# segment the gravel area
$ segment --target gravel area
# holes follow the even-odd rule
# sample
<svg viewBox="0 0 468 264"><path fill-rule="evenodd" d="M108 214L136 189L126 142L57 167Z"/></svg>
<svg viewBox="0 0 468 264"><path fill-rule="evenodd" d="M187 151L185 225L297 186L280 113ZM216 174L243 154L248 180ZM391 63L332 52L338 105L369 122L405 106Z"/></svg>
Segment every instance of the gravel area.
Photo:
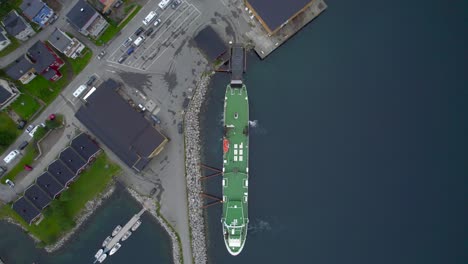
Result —
<svg viewBox="0 0 468 264"><path fill-rule="evenodd" d="M199 115L200 111L211 77L215 72L207 73L203 74L198 83L198 86L193 96L187 112L185 116L185 139L186 171L189 218L189 224L191 228L191 236L193 260L195 264L202 263L207 263L207 253L204 221L203 216L203 202L200 194L202 191L200 164L200 153L201 149L200 138Z"/></svg>
<svg viewBox="0 0 468 264"><path fill-rule="evenodd" d="M146 202L151 200L147 198L140 195L135 191L133 189L127 188L130 194L139 202L144 205L148 212L155 217L162 227L164 228L171 238L172 246L173 259L175 264L180 264L183 262L181 256L181 250L176 233L159 214L156 207L156 202Z"/></svg>

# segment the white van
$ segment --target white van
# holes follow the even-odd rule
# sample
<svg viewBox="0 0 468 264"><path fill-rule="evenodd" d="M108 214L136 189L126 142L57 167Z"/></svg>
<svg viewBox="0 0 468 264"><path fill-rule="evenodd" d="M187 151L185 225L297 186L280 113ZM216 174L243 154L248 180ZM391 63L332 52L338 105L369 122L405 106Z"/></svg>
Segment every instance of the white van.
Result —
<svg viewBox="0 0 468 264"><path fill-rule="evenodd" d="M158 5L160 8L164 10L168 5L169 7L169 3L170 4L172 0L162 0Z"/></svg>
<svg viewBox="0 0 468 264"><path fill-rule="evenodd" d="M140 45L141 45L141 44L144 40L145 39L144 36L141 36L139 37L135 40L133 44L137 47Z"/></svg>
<svg viewBox="0 0 468 264"><path fill-rule="evenodd" d="M153 11L152 11L145 17L146 18L142 21L144 25L149 25L156 16L158 15L157 12Z"/></svg>
<svg viewBox="0 0 468 264"><path fill-rule="evenodd" d="M86 85L81 85L73 92L73 96L76 98L80 96L87 87Z"/></svg>
<svg viewBox="0 0 468 264"><path fill-rule="evenodd" d="M20 152L18 150L14 150L10 152L4 159L5 163L7 163L7 164L11 162L12 160L16 158L16 157Z"/></svg>

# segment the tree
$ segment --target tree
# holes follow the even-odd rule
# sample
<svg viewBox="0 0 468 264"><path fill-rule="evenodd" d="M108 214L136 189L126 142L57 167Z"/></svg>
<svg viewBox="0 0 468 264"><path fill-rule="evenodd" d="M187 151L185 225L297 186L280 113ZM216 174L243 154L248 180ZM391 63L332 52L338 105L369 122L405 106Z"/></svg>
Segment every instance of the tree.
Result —
<svg viewBox="0 0 468 264"><path fill-rule="evenodd" d="M0 146L8 147L11 143L13 143L16 137L15 133L8 131L0 131Z"/></svg>

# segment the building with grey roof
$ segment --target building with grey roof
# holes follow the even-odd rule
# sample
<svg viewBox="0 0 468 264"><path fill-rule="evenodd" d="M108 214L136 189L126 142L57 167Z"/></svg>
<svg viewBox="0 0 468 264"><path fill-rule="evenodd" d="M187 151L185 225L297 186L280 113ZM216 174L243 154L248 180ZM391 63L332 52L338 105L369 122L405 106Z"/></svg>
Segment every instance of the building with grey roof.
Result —
<svg viewBox="0 0 468 264"><path fill-rule="evenodd" d="M75 115L79 121L83 124L102 142L108 147L126 164L137 171L141 171L149 161L153 157L160 153L169 140L161 133L140 113L131 107L118 93L120 84L111 79L104 81L86 100L86 103L79 109Z"/></svg>
<svg viewBox="0 0 468 264"><path fill-rule="evenodd" d="M313 4L314 0L277 0L273 1L269 0L244 0L244 4L249 8L267 31L271 35L275 33L283 26L293 19Z"/></svg>
<svg viewBox="0 0 468 264"><path fill-rule="evenodd" d="M69 37L66 33L57 28L56 28L50 36L49 35L48 41L52 46L60 52L69 57L74 59L81 55L81 53L85 47L85 45L81 43L78 39Z"/></svg>
<svg viewBox="0 0 468 264"><path fill-rule="evenodd" d="M83 133L81 133L81 134L74 138L71 143L71 148L73 148L77 154L78 153L85 161L90 162L100 151L100 149L96 142L93 141L87 134Z"/></svg>
<svg viewBox="0 0 468 264"><path fill-rule="evenodd" d="M82 34L86 36L96 37L100 35L108 25L108 22L90 5L86 1L82 0L78 0L77 2L66 15L68 21Z"/></svg>
<svg viewBox="0 0 468 264"><path fill-rule="evenodd" d="M1 51L7 47L7 46L11 44L11 40L7 37L6 31L1 27L0 28L0 51Z"/></svg>
<svg viewBox="0 0 468 264"><path fill-rule="evenodd" d="M54 13L55 12L42 1L40 0L23 0L22 5L21 3L20 8L22 11L24 16L25 16L30 20L33 22L37 23L39 26L44 27L48 24L49 20L53 17Z"/></svg>
<svg viewBox="0 0 468 264"><path fill-rule="evenodd" d="M70 171L76 175L80 173L86 167L87 163L88 162L84 159L73 150L73 148L69 147L65 149L60 153L59 158L67 167Z"/></svg>
<svg viewBox="0 0 468 264"><path fill-rule="evenodd" d="M38 186L34 184L29 187L25 192L25 196L37 209L42 210L48 206L51 203L52 199Z"/></svg>
<svg viewBox="0 0 468 264"><path fill-rule="evenodd" d="M0 110L4 109L16 99L20 94L20 93L16 87L11 83L6 80L2 79L0 79Z"/></svg>
<svg viewBox="0 0 468 264"><path fill-rule="evenodd" d="M13 36L19 40L24 41L25 41L35 34L35 32L28 22L26 22L23 17L18 14L15 10L13 10L10 12L3 18L2 23L3 26L9 35Z"/></svg>
<svg viewBox="0 0 468 264"><path fill-rule="evenodd" d="M47 170L58 182L64 186L68 186L75 178L76 176L59 158L52 163L48 166Z"/></svg>
<svg viewBox="0 0 468 264"><path fill-rule="evenodd" d="M57 198L60 194L65 188L65 187L46 171L41 175L37 178L36 183L39 187L47 193L49 197L53 199Z"/></svg>
<svg viewBox="0 0 468 264"><path fill-rule="evenodd" d="M31 203L24 197L22 197L13 203L12 207L15 212L19 215L29 224L33 222L37 219L38 219L41 214L39 210Z"/></svg>

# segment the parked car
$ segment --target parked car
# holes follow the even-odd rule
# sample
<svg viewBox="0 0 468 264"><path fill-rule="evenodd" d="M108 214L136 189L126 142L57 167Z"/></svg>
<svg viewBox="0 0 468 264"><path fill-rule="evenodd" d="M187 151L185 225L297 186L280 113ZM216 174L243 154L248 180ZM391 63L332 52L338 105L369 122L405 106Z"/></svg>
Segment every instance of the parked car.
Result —
<svg viewBox="0 0 468 264"><path fill-rule="evenodd" d="M135 49L134 47L130 47L127 51L128 56L129 55L133 53Z"/></svg>
<svg viewBox="0 0 468 264"><path fill-rule="evenodd" d="M24 120L20 120L18 124L17 128L21 130L22 129L26 126L26 121Z"/></svg>
<svg viewBox="0 0 468 264"><path fill-rule="evenodd" d="M154 31L154 28L152 27L148 29L145 33L145 35L149 37Z"/></svg>
<svg viewBox="0 0 468 264"><path fill-rule="evenodd" d="M157 19L154 24L155 28L156 27L161 23L161 19Z"/></svg>
<svg viewBox="0 0 468 264"><path fill-rule="evenodd" d="M86 84L86 85L91 86L97 78L95 75L91 75Z"/></svg>
<svg viewBox="0 0 468 264"><path fill-rule="evenodd" d="M172 10L173 9L176 9L182 2L181 0L174 0L171 5Z"/></svg>
<svg viewBox="0 0 468 264"><path fill-rule="evenodd" d="M0 166L0 178L2 176L6 173L7 169L6 167L2 166Z"/></svg>
<svg viewBox="0 0 468 264"><path fill-rule="evenodd" d="M33 168L29 165L25 164L24 167L25 170L28 171L32 171Z"/></svg>
<svg viewBox="0 0 468 264"><path fill-rule="evenodd" d="M50 114L48 118L48 119L52 121L53 120L57 117L56 116L55 114Z"/></svg>
<svg viewBox="0 0 468 264"><path fill-rule="evenodd" d="M8 178L5 182L12 188L14 188L15 184L10 180Z"/></svg>
<svg viewBox="0 0 468 264"><path fill-rule="evenodd" d="M26 133L30 133L34 128L34 126L33 125L29 125L26 129Z"/></svg>
<svg viewBox="0 0 468 264"><path fill-rule="evenodd" d="M117 0L113 7L115 8L119 8L123 3L123 1L122 0L118 0L118 2Z"/></svg>
<svg viewBox="0 0 468 264"><path fill-rule="evenodd" d="M134 42L133 44L137 47L141 45L145 39L145 37L143 36L139 36Z"/></svg>
<svg viewBox="0 0 468 264"><path fill-rule="evenodd" d="M143 27L139 27L135 33L133 33L137 36L138 36L142 33L144 32L144 28Z"/></svg>
<svg viewBox="0 0 468 264"><path fill-rule="evenodd" d="M8 164L9 163L14 159L16 158L18 154L20 154L18 150L14 150L12 151L4 158L4 162Z"/></svg>
<svg viewBox="0 0 468 264"><path fill-rule="evenodd" d="M100 52L97 57L98 59L102 59L106 54L107 52L104 50Z"/></svg>
<svg viewBox="0 0 468 264"><path fill-rule="evenodd" d="M130 36L123 44L124 47L128 47L132 42L133 40Z"/></svg>
<svg viewBox="0 0 468 264"><path fill-rule="evenodd" d="M161 122L161 120L155 115L151 115L152 120L157 124L160 124Z"/></svg>
<svg viewBox="0 0 468 264"><path fill-rule="evenodd" d="M23 141L18 147L19 150L24 150L22 149L26 148L29 143L28 141Z"/></svg>
<svg viewBox="0 0 468 264"><path fill-rule="evenodd" d="M181 134L183 133L183 123L181 122L179 122L177 126L178 128L178 133Z"/></svg>
<svg viewBox="0 0 468 264"><path fill-rule="evenodd" d="M124 55L118 59L118 63L122 63L126 60L128 56L126 55Z"/></svg>
<svg viewBox="0 0 468 264"><path fill-rule="evenodd" d="M142 104L138 104L138 108L140 109L140 112L144 112L146 109Z"/></svg>

